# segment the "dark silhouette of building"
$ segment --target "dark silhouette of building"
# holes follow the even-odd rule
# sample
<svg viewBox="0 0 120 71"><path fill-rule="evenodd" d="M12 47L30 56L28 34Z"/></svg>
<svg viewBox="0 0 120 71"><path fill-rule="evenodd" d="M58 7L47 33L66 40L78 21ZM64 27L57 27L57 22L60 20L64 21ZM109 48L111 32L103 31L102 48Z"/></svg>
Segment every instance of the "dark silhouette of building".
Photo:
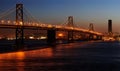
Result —
<svg viewBox="0 0 120 71"><path fill-rule="evenodd" d="M111 34L112 34L112 20L108 20L108 33Z"/></svg>

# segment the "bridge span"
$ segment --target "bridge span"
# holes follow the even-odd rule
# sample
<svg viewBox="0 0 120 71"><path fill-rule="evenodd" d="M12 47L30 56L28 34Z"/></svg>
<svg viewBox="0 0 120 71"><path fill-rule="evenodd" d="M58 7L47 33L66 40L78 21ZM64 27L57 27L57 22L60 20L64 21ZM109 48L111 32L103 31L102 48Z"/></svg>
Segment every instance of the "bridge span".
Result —
<svg viewBox="0 0 120 71"><path fill-rule="evenodd" d="M68 34L68 41L74 41L73 35L75 34L73 33L77 33L81 34L78 36L82 37L80 39L95 40L101 40L103 35L102 33L96 32L92 30L84 29L80 28L75 26L73 22L73 17L71 16L68 17L68 22L65 26L61 25L44 24L38 22L36 23L37 22L33 23L35 22L30 23L32 22L26 22L24 18L25 15L24 12L23 4L16 4L16 11L15 9L16 13L15 18L17 20L13 21L15 20L2 20L4 19L0 18L0 26L1 30L3 28L11 29L15 29L16 31L16 45L18 48L18 49L24 46L24 30L27 29L36 30L34 29L41 30L47 30L47 40L48 44L54 44L56 41L56 31L66 31ZM93 29L93 26L92 27Z"/></svg>

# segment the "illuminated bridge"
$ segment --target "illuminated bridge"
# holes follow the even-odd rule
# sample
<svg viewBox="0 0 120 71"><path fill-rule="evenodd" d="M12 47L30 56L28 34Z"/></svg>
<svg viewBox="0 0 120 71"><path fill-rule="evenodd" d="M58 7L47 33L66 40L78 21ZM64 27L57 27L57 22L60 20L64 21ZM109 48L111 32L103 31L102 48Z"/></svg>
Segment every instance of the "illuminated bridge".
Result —
<svg viewBox="0 0 120 71"><path fill-rule="evenodd" d="M64 31L68 33L67 36L68 34L68 41L72 41L75 40L74 37L75 33L81 34L79 36L79 40L84 40L82 39L91 40L101 40L102 38L102 33L96 32L93 30L93 24L90 24L89 29L83 29L79 27L74 25L73 20L73 16L69 16L67 22L68 23L62 24L58 24L60 25L56 24L58 25L48 24L42 23L37 20L24 8L23 9L23 4L16 4L16 8L12 8L5 12L1 14L0 15L0 28L15 29L16 31L16 45L18 48L24 46L24 30L27 29L32 29L47 30L47 40L48 44L54 44L56 41L56 31Z"/></svg>

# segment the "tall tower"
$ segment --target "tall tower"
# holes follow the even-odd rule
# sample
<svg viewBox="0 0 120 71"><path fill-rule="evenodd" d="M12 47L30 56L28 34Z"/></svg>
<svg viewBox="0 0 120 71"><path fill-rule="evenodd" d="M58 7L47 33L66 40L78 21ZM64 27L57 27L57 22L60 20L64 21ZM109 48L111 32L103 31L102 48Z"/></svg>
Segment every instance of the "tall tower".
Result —
<svg viewBox="0 0 120 71"><path fill-rule="evenodd" d="M72 27L73 27L73 16L69 16L68 18L68 22L67 26Z"/></svg>
<svg viewBox="0 0 120 71"><path fill-rule="evenodd" d="M111 34L112 34L112 20L108 20L108 33Z"/></svg>
<svg viewBox="0 0 120 71"><path fill-rule="evenodd" d="M90 23L89 25L89 29L90 31L94 31L94 28L93 23Z"/></svg>
<svg viewBox="0 0 120 71"><path fill-rule="evenodd" d="M21 49L24 44L24 37L23 33L24 35L23 30L23 4L16 4L16 47L17 45L18 49Z"/></svg>
<svg viewBox="0 0 120 71"><path fill-rule="evenodd" d="M67 27L68 26L69 27L73 27L74 26L73 23L73 16L69 16L68 19ZM69 30L68 33L68 42L72 42L73 40L73 30Z"/></svg>

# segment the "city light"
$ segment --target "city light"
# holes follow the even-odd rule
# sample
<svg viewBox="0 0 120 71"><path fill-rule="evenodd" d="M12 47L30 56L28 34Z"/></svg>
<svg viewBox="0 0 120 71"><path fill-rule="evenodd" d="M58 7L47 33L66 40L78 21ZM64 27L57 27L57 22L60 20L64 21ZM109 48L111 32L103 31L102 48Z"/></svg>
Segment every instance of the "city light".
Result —
<svg viewBox="0 0 120 71"><path fill-rule="evenodd" d="M1 20L2 25L5 21L3 20Z"/></svg>
<svg viewBox="0 0 120 71"><path fill-rule="evenodd" d="M102 39L105 41L115 41L115 38L111 37L103 37Z"/></svg>
<svg viewBox="0 0 120 71"><path fill-rule="evenodd" d="M32 36L30 36L29 39L36 39Z"/></svg>
<svg viewBox="0 0 120 71"><path fill-rule="evenodd" d="M58 35L59 37L63 37L64 36L63 33L59 33Z"/></svg>
<svg viewBox="0 0 120 71"><path fill-rule="evenodd" d="M43 36L41 36L40 39L47 39L47 37Z"/></svg>
<svg viewBox="0 0 120 71"><path fill-rule="evenodd" d="M15 38L7 38L7 40L15 40Z"/></svg>
<svg viewBox="0 0 120 71"><path fill-rule="evenodd" d="M19 24L22 25L23 25L23 22L20 21Z"/></svg>
<svg viewBox="0 0 120 71"><path fill-rule="evenodd" d="M9 20L6 22L9 24L12 22Z"/></svg>
<svg viewBox="0 0 120 71"><path fill-rule="evenodd" d="M52 25L48 25L48 28L52 28Z"/></svg>

